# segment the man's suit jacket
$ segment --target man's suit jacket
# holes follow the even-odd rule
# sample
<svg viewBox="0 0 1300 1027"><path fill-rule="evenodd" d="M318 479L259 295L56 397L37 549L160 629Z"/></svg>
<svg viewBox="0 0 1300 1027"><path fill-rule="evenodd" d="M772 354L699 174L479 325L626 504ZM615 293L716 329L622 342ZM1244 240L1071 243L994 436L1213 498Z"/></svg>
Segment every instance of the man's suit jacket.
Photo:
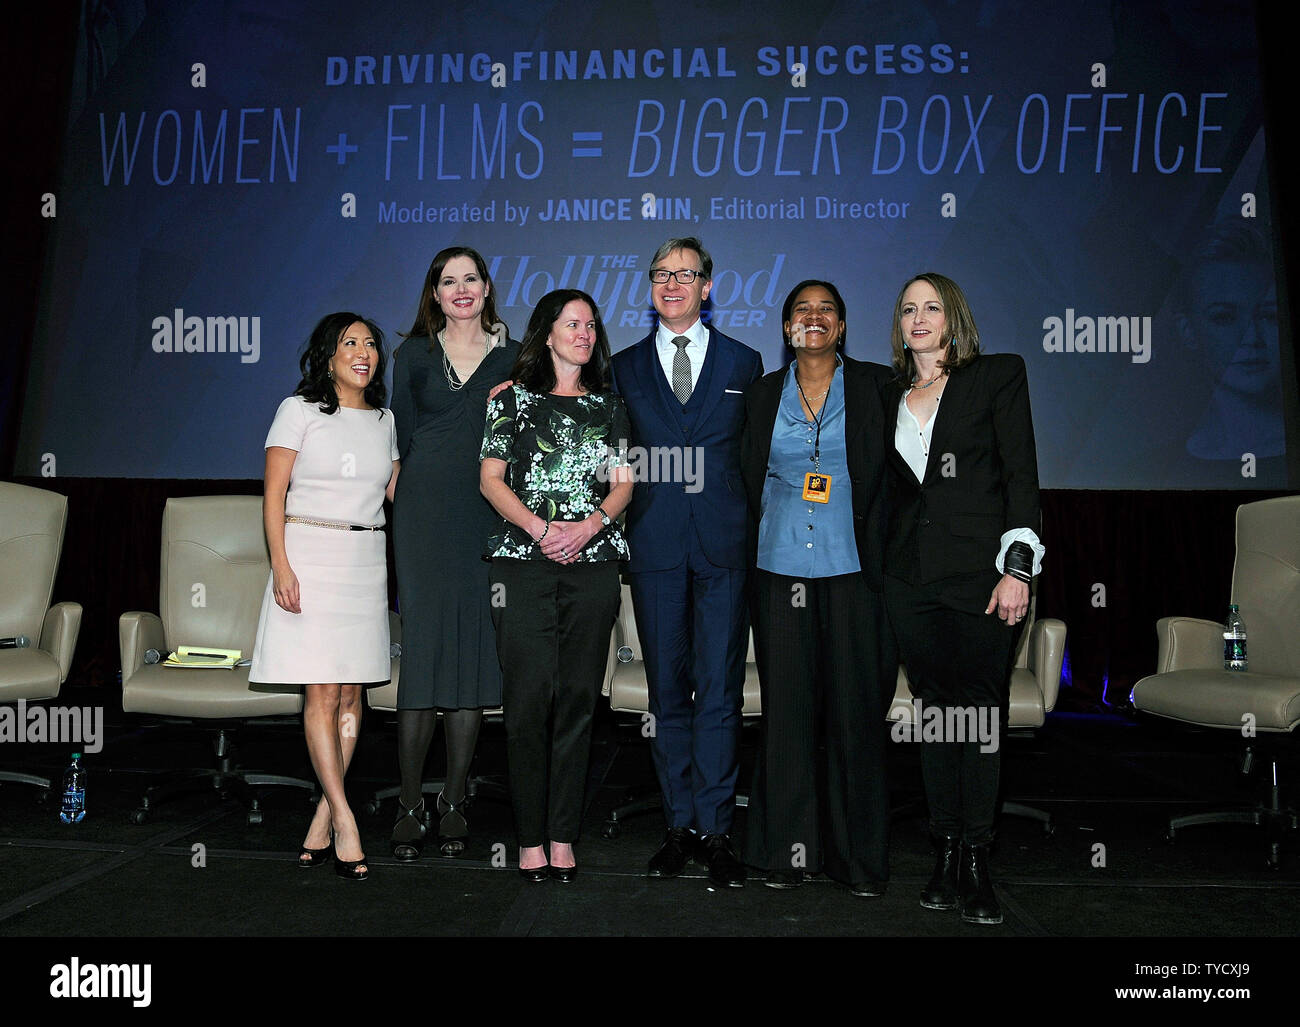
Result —
<svg viewBox="0 0 1300 1027"><path fill-rule="evenodd" d="M686 529L693 519L699 541L708 560L718 566L739 569L747 567L745 502L739 470L739 449L744 410L743 391L762 374L762 359L756 351L710 327L706 355L692 399L700 396L692 428L684 431L680 404L672 392L655 348L655 333L613 356L614 386L626 404L631 426L630 444L648 451L655 447L675 449L682 460L687 449L694 449L695 469L701 476L696 492L690 482L637 480L628 511L626 536L631 554L629 570L634 573L672 569L685 562L690 544Z"/></svg>
<svg viewBox="0 0 1300 1027"><path fill-rule="evenodd" d="M862 572L869 587L880 592L884 538L885 417L880 395L893 373L888 367L844 357L845 433L849 482L832 481L832 491L844 485L851 487L855 537ZM742 445L742 470L749 506L751 563L756 559L757 529L766 478L773 430L787 373L787 366L763 376L746 394L746 419Z"/></svg>
<svg viewBox="0 0 1300 1027"><path fill-rule="evenodd" d="M949 576L982 572L996 575L995 562L1003 532L1017 528L1041 529L1036 453L1025 366L1019 355L984 355L951 373L936 413L926 471L920 483L895 448L894 435L904 385L891 381L884 393L892 497L884 569L892 576L913 584L927 584Z"/></svg>

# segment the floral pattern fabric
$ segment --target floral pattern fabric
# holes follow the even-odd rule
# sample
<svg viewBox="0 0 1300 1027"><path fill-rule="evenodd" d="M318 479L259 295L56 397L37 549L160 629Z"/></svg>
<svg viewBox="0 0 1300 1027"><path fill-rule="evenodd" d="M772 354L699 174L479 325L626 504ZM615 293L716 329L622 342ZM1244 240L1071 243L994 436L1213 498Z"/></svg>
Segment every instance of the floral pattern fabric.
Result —
<svg viewBox="0 0 1300 1027"><path fill-rule="evenodd" d="M489 402L480 459L497 458L510 464L506 480L523 505L546 521L576 521L589 516L609 493L609 469L629 465L626 449L630 426L623 400L611 393L592 393L576 397L535 394L516 384ZM486 556L520 559L546 559L539 547L525 531L503 519L501 531L489 538ZM578 562L628 559L628 546L617 525L612 524L594 536L583 549Z"/></svg>

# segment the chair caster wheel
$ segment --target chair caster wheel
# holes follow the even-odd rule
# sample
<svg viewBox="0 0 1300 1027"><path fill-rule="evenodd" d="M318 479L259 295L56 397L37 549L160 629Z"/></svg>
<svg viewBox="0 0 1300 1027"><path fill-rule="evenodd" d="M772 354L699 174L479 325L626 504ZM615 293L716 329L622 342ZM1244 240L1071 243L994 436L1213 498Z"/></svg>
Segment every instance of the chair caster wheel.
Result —
<svg viewBox="0 0 1300 1027"><path fill-rule="evenodd" d="M249 826L260 825L263 821L263 810L249 810L246 817L246 821Z"/></svg>
<svg viewBox="0 0 1300 1027"><path fill-rule="evenodd" d="M44 805L48 800L50 792L46 790L40 790L37 795L36 801L38 805Z"/></svg>
<svg viewBox="0 0 1300 1027"><path fill-rule="evenodd" d="M609 840L615 840L621 835L622 827L617 821L607 821L602 830L602 836Z"/></svg>
<svg viewBox="0 0 1300 1027"><path fill-rule="evenodd" d="M1052 838L1056 832L1056 827L1054 823L1050 822L1046 822L1043 826L1042 833L1045 838Z"/></svg>
<svg viewBox="0 0 1300 1027"><path fill-rule="evenodd" d="M129 815L129 823L136 825L142 825L147 821L149 811L144 808L138 808Z"/></svg>
<svg viewBox="0 0 1300 1027"><path fill-rule="evenodd" d="M1163 836L1163 840L1166 844L1171 845L1175 842L1175 832L1171 827Z"/></svg>

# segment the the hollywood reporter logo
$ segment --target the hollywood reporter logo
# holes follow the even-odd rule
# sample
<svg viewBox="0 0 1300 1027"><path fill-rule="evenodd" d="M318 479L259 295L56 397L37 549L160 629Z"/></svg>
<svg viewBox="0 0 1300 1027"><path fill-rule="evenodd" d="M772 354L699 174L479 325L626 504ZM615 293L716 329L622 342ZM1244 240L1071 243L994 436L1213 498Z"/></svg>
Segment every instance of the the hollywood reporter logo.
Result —
<svg viewBox="0 0 1300 1027"><path fill-rule="evenodd" d="M698 447L652 447L628 446L625 440L621 440L617 449L607 446L607 458L596 467L596 479L606 482L610 480L614 468L625 467L630 469L633 483L683 483L685 493L697 494L703 490L703 450Z"/></svg>
<svg viewBox="0 0 1300 1027"><path fill-rule="evenodd" d="M241 364L257 363L260 358L260 316L221 315L217 316L188 315L179 307L170 314L155 317L152 322L152 350L157 353L215 354L238 354Z"/></svg>

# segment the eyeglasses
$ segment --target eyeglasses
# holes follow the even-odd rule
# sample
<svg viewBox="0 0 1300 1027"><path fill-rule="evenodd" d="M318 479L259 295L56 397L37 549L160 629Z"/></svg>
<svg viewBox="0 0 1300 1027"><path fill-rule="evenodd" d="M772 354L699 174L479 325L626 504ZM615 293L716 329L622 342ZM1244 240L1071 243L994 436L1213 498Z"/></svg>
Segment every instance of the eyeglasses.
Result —
<svg viewBox="0 0 1300 1027"><path fill-rule="evenodd" d="M698 277L702 277L703 272L690 269L683 269L676 271L669 271L665 269L653 269L648 272L650 280L656 284L663 284L668 282L670 278L683 285L691 285Z"/></svg>

